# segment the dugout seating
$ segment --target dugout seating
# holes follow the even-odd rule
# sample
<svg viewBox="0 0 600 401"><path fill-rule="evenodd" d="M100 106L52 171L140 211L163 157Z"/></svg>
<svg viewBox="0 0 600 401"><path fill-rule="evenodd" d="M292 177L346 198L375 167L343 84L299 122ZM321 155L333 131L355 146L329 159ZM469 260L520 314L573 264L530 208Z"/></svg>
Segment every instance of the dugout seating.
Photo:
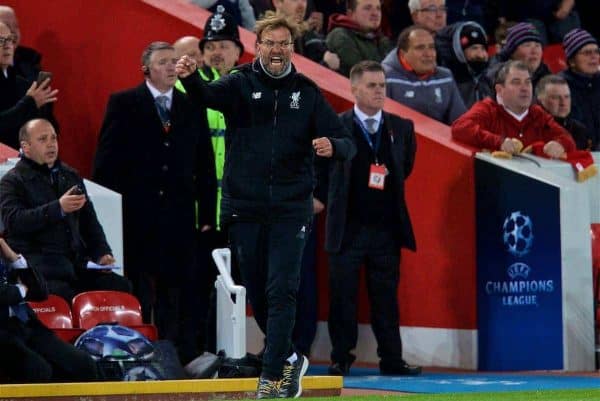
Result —
<svg viewBox="0 0 600 401"><path fill-rule="evenodd" d="M100 324L115 323L135 329L152 341L158 340L158 334L156 326L149 324L143 324L142 317L141 307L137 298L131 294L117 291L88 291L76 295L73 299L72 303L73 323L76 327L86 330Z"/></svg>
<svg viewBox="0 0 600 401"><path fill-rule="evenodd" d="M30 307L34 310L39 320L49 328L53 330L57 336L67 342L74 342L79 335L85 331L83 329L73 327L72 316L71 310L69 304L62 298L51 293L45 301L35 302L29 302Z"/></svg>

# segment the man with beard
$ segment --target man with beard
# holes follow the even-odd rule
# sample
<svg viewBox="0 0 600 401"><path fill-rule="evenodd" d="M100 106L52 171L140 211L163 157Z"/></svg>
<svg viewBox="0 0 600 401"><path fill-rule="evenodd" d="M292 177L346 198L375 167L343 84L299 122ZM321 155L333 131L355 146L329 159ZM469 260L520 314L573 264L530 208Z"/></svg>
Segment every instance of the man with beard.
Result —
<svg viewBox="0 0 600 401"><path fill-rule="evenodd" d="M185 56L177 62L176 70L188 94L196 101L223 112L227 125L225 137L227 146L221 205L221 225L227 225L234 260L240 270L257 323L267 337L261 376L258 382L257 398L292 398L302 394L301 380L308 366L308 358L293 349L291 339L294 322L302 254L311 225L313 208L314 155L342 160L349 158L356 152L353 141L315 84L297 71L291 62L294 38L298 35L297 25L281 16L269 16L257 22L257 57L253 62L240 66L235 74L230 74L208 84L196 74L196 62Z"/></svg>
<svg viewBox="0 0 600 401"><path fill-rule="evenodd" d="M488 84L482 81L486 69L488 65L487 36L483 28L475 22L470 21L466 22L458 22L441 29L435 37L438 64L451 70L462 98L467 108L471 107L476 102L486 97L492 96L493 92Z"/></svg>

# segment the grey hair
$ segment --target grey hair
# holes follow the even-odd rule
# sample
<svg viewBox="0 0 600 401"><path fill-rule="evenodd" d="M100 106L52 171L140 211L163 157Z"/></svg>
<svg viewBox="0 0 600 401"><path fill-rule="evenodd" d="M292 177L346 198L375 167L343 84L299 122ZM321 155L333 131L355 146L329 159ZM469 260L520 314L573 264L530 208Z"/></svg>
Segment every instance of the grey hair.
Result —
<svg viewBox="0 0 600 401"><path fill-rule="evenodd" d="M174 50L174 47L170 43L166 42L157 41L151 43L146 47L142 53L141 60L142 65L146 67L150 67L150 59L153 53L160 50Z"/></svg>

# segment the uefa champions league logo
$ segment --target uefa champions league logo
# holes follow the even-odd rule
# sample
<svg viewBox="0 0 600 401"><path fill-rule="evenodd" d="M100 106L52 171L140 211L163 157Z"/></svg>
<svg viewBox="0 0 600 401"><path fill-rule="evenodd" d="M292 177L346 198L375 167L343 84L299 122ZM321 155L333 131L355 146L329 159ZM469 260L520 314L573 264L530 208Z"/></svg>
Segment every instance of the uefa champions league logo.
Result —
<svg viewBox="0 0 600 401"><path fill-rule="evenodd" d="M505 220L503 226L503 240L506 250L512 255L516 257L522 257L528 254L531 249L533 241L532 222L529 216L523 214L519 211L514 211Z"/></svg>

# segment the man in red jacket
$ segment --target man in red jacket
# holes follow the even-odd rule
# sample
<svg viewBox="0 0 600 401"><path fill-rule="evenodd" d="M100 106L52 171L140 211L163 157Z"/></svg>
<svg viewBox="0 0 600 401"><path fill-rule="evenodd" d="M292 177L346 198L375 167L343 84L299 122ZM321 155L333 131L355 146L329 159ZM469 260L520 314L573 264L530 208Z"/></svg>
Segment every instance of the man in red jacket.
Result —
<svg viewBox="0 0 600 401"><path fill-rule="evenodd" d="M535 142L541 141L545 143L543 150L548 157L559 158L576 148L575 143L570 134L564 128L554 121L552 115L548 113L539 105L532 105L532 98L533 92L530 73L526 65L520 61L508 61L498 71L495 82L496 101L488 98L474 104L471 109L456 120L452 126L452 135L454 139L479 148L491 150L501 150L511 154L518 153L525 147Z"/></svg>

